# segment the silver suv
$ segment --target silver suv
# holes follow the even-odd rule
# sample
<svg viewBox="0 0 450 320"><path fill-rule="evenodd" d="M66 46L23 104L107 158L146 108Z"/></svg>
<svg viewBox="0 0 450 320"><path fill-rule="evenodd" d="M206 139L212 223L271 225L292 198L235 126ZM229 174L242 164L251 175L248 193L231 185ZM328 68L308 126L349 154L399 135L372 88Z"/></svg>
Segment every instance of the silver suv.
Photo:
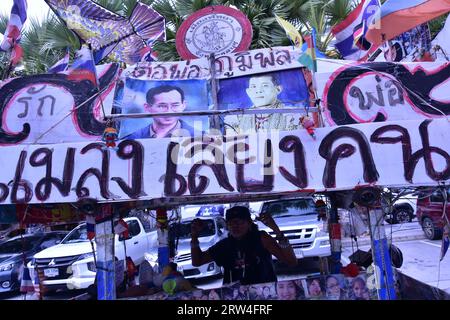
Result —
<svg viewBox="0 0 450 320"><path fill-rule="evenodd" d="M213 262L197 267L192 266L190 243L191 239L191 224L194 218L202 219L204 223L204 227L201 232L199 238L199 242L200 248L204 251L222 239L227 237L226 222L222 216L214 216L198 217L199 216L181 220L179 223L172 224L171 227L175 236L175 254L174 261L178 266L178 271L182 272L185 278L200 278L209 276L220 275L222 272L220 267L214 262Z"/></svg>
<svg viewBox="0 0 450 320"><path fill-rule="evenodd" d="M289 240L294 250L297 259L309 257L325 257L331 255L329 235L323 222L318 220L318 214L313 197L295 198L294 199L263 202L259 213L270 213L280 229ZM275 237L275 233L260 222L258 222L259 229L268 232L271 236Z"/></svg>

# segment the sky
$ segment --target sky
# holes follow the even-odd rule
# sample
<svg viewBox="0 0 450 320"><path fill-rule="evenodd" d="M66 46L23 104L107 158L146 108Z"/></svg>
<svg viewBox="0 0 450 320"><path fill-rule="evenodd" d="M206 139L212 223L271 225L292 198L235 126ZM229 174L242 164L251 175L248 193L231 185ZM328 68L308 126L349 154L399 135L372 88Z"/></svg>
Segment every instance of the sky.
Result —
<svg viewBox="0 0 450 320"><path fill-rule="evenodd" d="M32 17L42 19L50 9L44 0L28 0L28 18ZM0 5L0 12L10 14L11 8L12 8L13 0L0 0L1 4Z"/></svg>

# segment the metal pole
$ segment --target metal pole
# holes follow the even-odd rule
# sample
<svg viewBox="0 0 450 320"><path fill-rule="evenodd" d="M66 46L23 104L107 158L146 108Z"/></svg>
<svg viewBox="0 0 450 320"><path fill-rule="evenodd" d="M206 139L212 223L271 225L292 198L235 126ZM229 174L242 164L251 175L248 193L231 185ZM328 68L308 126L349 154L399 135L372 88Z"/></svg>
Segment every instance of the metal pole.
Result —
<svg viewBox="0 0 450 320"><path fill-rule="evenodd" d="M97 288L98 300L116 300L115 272L115 265L114 260L115 258L114 245L113 218L111 212L108 213L103 211L104 219L99 219L100 223L96 224L96 235L95 239L97 251ZM107 206L110 210L110 206ZM107 209L103 207L103 210Z"/></svg>
<svg viewBox="0 0 450 320"><path fill-rule="evenodd" d="M330 241L331 251L331 261L330 272L334 274L339 273L342 267L341 260L341 254L342 250L340 225L337 207L337 200L336 195L332 193L330 196L330 201L331 207L330 207L328 223Z"/></svg>
<svg viewBox="0 0 450 320"><path fill-rule="evenodd" d="M157 225L158 247L158 259L159 271L162 272L165 266L169 265L169 254L168 231L168 221L167 212L165 208L159 208L156 210L157 218Z"/></svg>
<svg viewBox="0 0 450 320"><path fill-rule="evenodd" d="M386 237L385 230L383 225L384 217L383 211L379 208L374 208L370 209L366 206L368 215L370 228L369 228L371 240L372 256L374 262L375 268L376 287L379 299L382 300L396 300L396 296L393 271L390 254L389 245Z"/></svg>
<svg viewBox="0 0 450 320"><path fill-rule="evenodd" d="M306 110L304 107L300 108L292 108L261 108L253 109L249 108L245 109L215 110L209 110L173 112L164 113L164 116L176 116L180 117L203 116L214 116L239 114L240 115L249 114L272 113L298 113L305 114ZM107 120L122 119L133 119L146 118L161 117L161 113L131 113L129 114L113 114L106 117ZM311 107L307 109L310 112L316 112L320 109L316 107Z"/></svg>

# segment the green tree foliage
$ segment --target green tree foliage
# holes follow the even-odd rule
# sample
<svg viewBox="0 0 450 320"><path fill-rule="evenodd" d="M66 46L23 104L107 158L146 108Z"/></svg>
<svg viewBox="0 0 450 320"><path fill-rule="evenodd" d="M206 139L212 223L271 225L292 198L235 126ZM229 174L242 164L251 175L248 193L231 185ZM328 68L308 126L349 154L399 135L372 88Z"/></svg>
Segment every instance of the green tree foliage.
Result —
<svg viewBox="0 0 450 320"><path fill-rule="evenodd" d="M173 61L181 59L176 49L175 40L177 30L185 19L194 12L210 5L222 5L234 7L244 13L250 20L253 30L253 38L250 49L264 48L291 44L284 32L275 19L275 14L289 21L304 35L311 34L312 27L316 29L316 41L318 48L330 57L339 58L339 54L332 45L333 37L330 28L344 20L359 2L352 0L141 0L141 2L149 5L166 18L166 41L155 42L153 46L162 61ZM73 54L80 46L79 40L73 32L66 28L65 24L52 13L50 13L40 21L34 20L27 22L28 26L23 32L21 43L24 49L24 58L22 64L17 67L12 75L42 73L64 56L68 47ZM95 0L98 4L124 17L129 17L138 0ZM430 22L430 28L433 37L440 31L447 16L443 16ZM8 65L9 54L0 52L0 71L2 76ZM9 15L2 15L0 19L0 33L5 30Z"/></svg>

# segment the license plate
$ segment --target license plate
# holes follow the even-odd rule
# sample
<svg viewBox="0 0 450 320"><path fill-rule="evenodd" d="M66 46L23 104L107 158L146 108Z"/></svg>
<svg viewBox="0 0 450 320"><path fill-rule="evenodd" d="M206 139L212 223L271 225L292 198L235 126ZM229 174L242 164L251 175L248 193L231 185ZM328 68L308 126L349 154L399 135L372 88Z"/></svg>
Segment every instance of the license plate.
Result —
<svg viewBox="0 0 450 320"><path fill-rule="evenodd" d="M301 249L294 249L294 252L297 258L298 260L298 258L302 258L304 257L303 252L303 250Z"/></svg>
<svg viewBox="0 0 450 320"><path fill-rule="evenodd" d="M59 275L59 271L58 268L47 268L49 269L44 269L44 275L47 277L55 277Z"/></svg>

